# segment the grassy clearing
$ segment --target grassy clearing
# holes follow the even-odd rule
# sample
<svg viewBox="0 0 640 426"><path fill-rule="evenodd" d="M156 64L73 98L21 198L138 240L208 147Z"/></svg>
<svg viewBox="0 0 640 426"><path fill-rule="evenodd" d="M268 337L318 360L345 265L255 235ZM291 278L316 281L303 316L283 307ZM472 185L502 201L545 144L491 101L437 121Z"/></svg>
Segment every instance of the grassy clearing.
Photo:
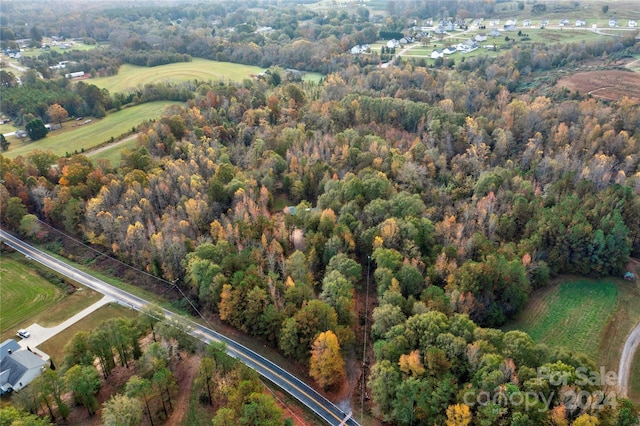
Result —
<svg viewBox="0 0 640 426"><path fill-rule="evenodd" d="M11 144L8 151L2 154L9 158L14 158L20 155L25 155L34 150L50 150L60 156L77 151L88 150L108 140L112 137L116 138L131 131L131 129L145 120L159 117L166 106L176 102L158 101L135 106L112 113L101 119L95 119L90 123L82 126L74 127L75 121L64 122L62 128L51 132L46 138L35 142L22 142L14 137L7 138Z"/></svg>
<svg viewBox="0 0 640 426"><path fill-rule="evenodd" d="M0 132L1 134L5 134L13 132L14 132L18 129L11 123L7 123L5 124L1 124L0 127Z"/></svg>
<svg viewBox="0 0 640 426"><path fill-rule="evenodd" d="M535 341L545 343L550 347L563 346L575 352L582 352L593 357L598 364L612 371L617 371L622 350L629 333L640 321L640 283L630 283L620 279L589 280L585 279L569 280L565 279L533 295L525 309L516 321L508 325L505 329L521 329L529 333ZM632 368L630 383L630 395L635 402L640 402L640 356L637 355Z"/></svg>
<svg viewBox="0 0 640 426"><path fill-rule="evenodd" d="M312 72L305 72L304 76L302 77L303 81L308 82L310 82L319 83L320 81L324 76L323 74Z"/></svg>
<svg viewBox="0 0 640 426"><path fill-rule="evenodd" d="M100 151L96 153L91 152L86 155L92 160L105 159L110 161L111 165L115 167L119 165L121 160L121 152L126 148L132 148L136 147L137 139L135 138L122 143L119 143L116 145Z"/></svg>
<svg viewBox="0 0 640 426"><path fill-rule="evenodd" d="M0 328L3 340L15 334L16 329L30 324L33 317L52 308L56 303L63 299L64 293L58 288L39 275L22 259L17 255L8 255L3 252L0 262L0 273L2 285L0 287Z"/></svg>
<svg viewBox="0 0 640 426"><path fill-rule="evenodd" d="M111 93L122 92L148 83L190 81L194 80L205 81L229 80L238 82L264 71L263 68L252 66L194 58L192 62L176 63L154 67L144 67L127 64L121 66L118 74L114 76L93 79L89 82L101 88L106 88Z"/></svg>
<svg viewBox="0 0 640 426"><path fill-rule="evenodd" d="M544 343L550 347L562 346L576 352L581 352L592 356L599 353L603 332L616 309L618 297L618 286L611 280L596 280L580 279L559 284L535 294L517 321L509 326L509 329L520 329L528 333L537 342Z"/></svg>
<svg viewBox="0 0 640 426"><path fill-rule="evenodd" d="M82 331L89 332L105 321L111 318L124 317L133 318L137 315L137 311L131 310L114 303L103 306L89 315L82 320L72 325L41 344L37 347L45 352L53 359L55 363L59 365L64 357L63 348L72 338L75 334Z"/></svg>

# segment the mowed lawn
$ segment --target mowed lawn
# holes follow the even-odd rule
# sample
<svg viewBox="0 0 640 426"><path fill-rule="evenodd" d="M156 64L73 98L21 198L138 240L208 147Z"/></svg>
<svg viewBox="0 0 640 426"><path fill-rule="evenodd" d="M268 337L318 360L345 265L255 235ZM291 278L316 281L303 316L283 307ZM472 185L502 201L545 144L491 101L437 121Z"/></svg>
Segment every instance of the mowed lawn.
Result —
<svg viewBox="0 0 640 426"><path fill-rule="evenodd" d="M61 363L64 357L64 346L79 332L89 332L96 328L102 323L112 318L117 318L121 317L134 318L138 315L137 311L126 308L116 303L111 303L98 309L84 318L39 345L38 348L49 355L56 363Z"/></svg>
<svg viewBox="0 0 640 426"><path fill-rule="evenodd" d="M602 340L606 337L603 332L614 315L618 304L618 287L614 281L606 279L601 280L579 279L572 281L564 282L540 291L532 296L530 301L517 320L509 325L508 329L520 329L526 332L537 342L546 344L550 348L561 346L576 352L582 352L598 361Z"/></svg>
<svg viewBox="0 0 640 426"><path fill-rule="evenodd" d="M194 58L191 62L176 63L153 67L145 67L125 64L120 67L118 75L92 79L84 82L94 84L101 88L105 88L111 93L123 92L148 83L189 81L196 80L205 82L222 80L240 82L245 79L264 71L264 68L233 63L212 61L198 58Z"/></svg>
<svg viewBox="0 0 640 426"><path fill-rule="evenodd" d="M29 263L16 257L3 253L0 259L0 332L4 333L8 331L10 335L14 335L19 325L23 326L32 317L51 308L58 302L64 298L64 293L58 288L43 278L30 268Z"/></svg>
<svg viewBox="0 0 640 426"><path fill-rule="evenodd" d="M34 150L50 150L60 156L77 151L88 150L108 141L112 136L116 139L144 121L160 117L166 106L177 102L158 101L138 105L109 114L103 119L92 119L91 123L74 127L75 121L68 121L64 123L62 128L51 132L44 139L33 142L29 141L21 142L15 137L8 138L11 144L8 151L2 154L9 158L14 158L20 155L25 155Z"/></svg>

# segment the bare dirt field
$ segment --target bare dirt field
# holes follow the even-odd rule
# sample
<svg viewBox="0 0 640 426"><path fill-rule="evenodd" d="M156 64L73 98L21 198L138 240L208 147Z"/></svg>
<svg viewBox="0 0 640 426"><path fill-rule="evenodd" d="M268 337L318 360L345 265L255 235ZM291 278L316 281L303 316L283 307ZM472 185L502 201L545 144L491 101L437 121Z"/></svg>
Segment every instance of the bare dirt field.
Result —
<svg viewBox="0 0 640 426"><path fill-rule="evenodd" d="M583 95L590 94L595 97L607 100L616 100L626 96L640 101L640 73L630 71L614 70L600 70L596 71L581 72L561 79L557 83L557 87L561 88L565 87L571 91L577 91Z"/></svg>

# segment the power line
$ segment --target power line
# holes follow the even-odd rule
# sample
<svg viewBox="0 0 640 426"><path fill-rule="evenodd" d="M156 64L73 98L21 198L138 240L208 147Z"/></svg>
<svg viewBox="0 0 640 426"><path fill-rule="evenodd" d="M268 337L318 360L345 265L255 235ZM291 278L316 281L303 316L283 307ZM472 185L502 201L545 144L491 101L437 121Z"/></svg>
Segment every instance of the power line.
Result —
<svg viewBox="0 0 640 426"><path fill-rule="evenodd" d="M362 373L361 400L361 417L360 421L364 424L364 405L366 386L366 360L367 338L368 316L368 304L369 290L370 268L370 262L371 256L367 254L367 274L366 287L365 310L365 315L363 343L363 350Z"/></svg>
<svg viewBox="0 0 640 426"><path fill-rule="evenodd" d="M51 229L79 244L101 255L97 257L104 256L128 268L171 286L178 291L181 295L190 305L198 315L206 324L208 327L213 329L213 326L209 322L196 307L192 301L186 296L182 290L176 283L179 280L177 279L172 282L156 276L125 263L118 259L113 257L106 253L100 251L86 244L45 222L36 217L39 222L47 226Z"/></svg>

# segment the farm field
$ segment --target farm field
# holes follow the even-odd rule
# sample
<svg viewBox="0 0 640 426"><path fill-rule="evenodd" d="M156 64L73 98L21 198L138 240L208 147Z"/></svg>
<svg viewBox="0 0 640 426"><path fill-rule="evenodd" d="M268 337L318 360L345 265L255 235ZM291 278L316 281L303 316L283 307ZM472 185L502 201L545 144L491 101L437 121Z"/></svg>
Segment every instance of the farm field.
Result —
<svg viewBox="0 0 640 426"><path fill-rule="evenodd" d="M159 101L138 105L109 114L104 119L93 119L91 123L78 127L73 127L76 121L66 121L61 129L53 131L44 139L34 142L28 141L22 142L14 136L7 138L11 144L8 151L2 154L9 158L14 158L20 155L25 155L34 150L50 150L60 156L77 151L88 150L108 141L112 137L117 138L130 132L132 128L144 121L159 117L167 105L175 104L175 102Z"/></svg>
<svg viewBox="0 0 640 426"><path fill-rule="evenodd" d="M537 342L542 342L551 347L556 347L560 346L589 355L598 354L603 331L616 308L618 297L618 288L613 281L602 281L581 279L573 281L567 281L540 291L533 295L526 308L515 323L510 324L509 329L520 329L526 332Z"/></svg>
<svg viewBox="0 0 640 426"><path fill-rule="evenodd" d="M193 58L191 62L176 63L154 67L144 67L125 64L121 66L118 74L114 76L91 79L90 82L101 88L105 88L111 93L122 92L147 83L154 83L172 81L177 82L195 80L204 81L229 80L238 82L264 71L261 67L214 61L197 58Z"/></svg>
<svg viewBox="0 0 640 426"><path fill-rule="evenodd" d="M22 255L9 255L3 253L0 262L0 274L2 278L2 284L0 288L0 330L4 339L14 336L17 329L31 324L32 317L51 308L64 297L63 291L36 273L24 259Z"/></svg>
<svg viewBox="0 0 640 426"><path fill-rule="evenodd" d="M557 86L561 88L565 87L571 91L577 91L583 95L588 93L595 97L607 100L615 100L625 96L633 99L640 100L640 73L636 72L615 70L606 70L602 71L591 71L573 74L558 81Z"/></svg>
<svg viewBox="0 0 640 426"><path fill-rule="evenodd" d="M527 306L517 319L504 328L509 330L520 329L530 334L535 342L542 342L551 347L563 346L573 351L591 355L597 363L612 371L617 371L622 348L630 331L640 320L640 304L636 303L640 295L640 285L613 278L599 280L566 278L532 295ZM630 383L631 394L635 396L635 401L640 401L640 359L637 355Z"/></svg>

